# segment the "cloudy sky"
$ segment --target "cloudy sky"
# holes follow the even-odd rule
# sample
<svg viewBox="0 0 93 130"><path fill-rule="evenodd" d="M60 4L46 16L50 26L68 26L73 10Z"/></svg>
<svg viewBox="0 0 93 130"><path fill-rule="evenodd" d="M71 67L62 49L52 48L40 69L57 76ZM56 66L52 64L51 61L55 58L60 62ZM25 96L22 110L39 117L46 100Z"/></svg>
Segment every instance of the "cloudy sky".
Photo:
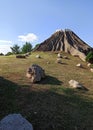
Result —
<svg viewBox="0 0 93 130"><path fill-rule="evenodd" d="M6 53L10 50L11 52L10 47L17 43L21 47L26 41L31 42L33 46L34 46L39 43L40 43L49 37L58 29L69 29L73 31L83 40L88 44L93 47L93 0L0 0L0 53Z"/></svg>

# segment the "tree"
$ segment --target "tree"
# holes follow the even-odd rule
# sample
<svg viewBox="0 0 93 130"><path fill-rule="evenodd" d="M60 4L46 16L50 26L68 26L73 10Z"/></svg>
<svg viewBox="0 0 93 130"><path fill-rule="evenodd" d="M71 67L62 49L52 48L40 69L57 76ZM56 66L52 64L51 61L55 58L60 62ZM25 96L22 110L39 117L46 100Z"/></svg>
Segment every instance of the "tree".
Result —
<svg viewBox="0 0 93 130"><path fill-rule="evenodd" d="M19 47L16 43L13 47L10 47L12 51L13 54L19 54L20 52L20 45Z"/></svg>
<svg viewBox="0 0 93 130"><path fill-rule="evenodd" d="M22 49L22 53L25 53L33 51L32 50L32 44L28 42L27 42L23 45Z"/></svg>

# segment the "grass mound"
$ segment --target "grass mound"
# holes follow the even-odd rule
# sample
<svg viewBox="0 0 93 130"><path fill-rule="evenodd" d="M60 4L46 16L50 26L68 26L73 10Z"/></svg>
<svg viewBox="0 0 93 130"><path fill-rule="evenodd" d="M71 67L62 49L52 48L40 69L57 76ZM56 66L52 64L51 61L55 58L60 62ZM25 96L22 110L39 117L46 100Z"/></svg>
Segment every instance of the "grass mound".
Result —
<svg viewBox="0 0 93 130"><path fill-rule="evenodd" d="M59 64L55 63L55 62L57 58L57 54L51 53L47 53L39 52L40 56L43 58L39 59L38 60L35 56L39 53L37 52L33 52L31 56L26 59L18 59L17 60L15 56L7 56L0 57L0 62L1 60L0 67L0 119L1 119L5 116L11 113L21 113L25 118L31 122L35 130L76 130L74 129L81 130L92 130L93 128L93 79L93 73L90 72L86 62L81 61L78 57L73 57L67 54L63 53L61 54L66 57L67 55L68 59L62 59L62 64ZM46 73L46 78L40 82L39 83L31 84L29 79L27 79L25 75L26 73L27 68L33 64L37 64L44 68ZM89 91L77 90L70 88L69 87L68 81L72 79L76 80L81 83L89 89ZM80 63L84 66L81 68L76 67L76 63ZM49 64L46 63L49 61Z"/></svg>

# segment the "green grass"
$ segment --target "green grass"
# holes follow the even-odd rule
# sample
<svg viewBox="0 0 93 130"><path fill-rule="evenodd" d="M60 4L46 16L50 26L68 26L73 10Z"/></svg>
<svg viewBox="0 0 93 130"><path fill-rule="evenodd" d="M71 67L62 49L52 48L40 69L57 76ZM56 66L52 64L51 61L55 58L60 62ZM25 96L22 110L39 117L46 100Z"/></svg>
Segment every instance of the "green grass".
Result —
<svg viewBox="0 0 93 130"><path fill-rule="evenodd" d="M87 66L87 63L80 60L79 58L71 56L67 54L63 53L63 55L65 55L69 57L69 59L62 59L62 64L59 64L55 63L55 62L57 58L57 54L53 53L33 52L31 56L26 59L16 59L15 56L6 56L0 57L0 112L0 119L1 119L5 116L11 113L21 113L25 118L31 122L34 128L34 130L93 130L93 72L92 74ZM29 79L26 78L26 71L28 67L32 65L33 64L37 64L41 66L41 67L45 69L46 77L46 78L41 81L41 82L33 84L31 84ZM77 90L70 88L68 82L71 78L78 81L84 85L90 91ZM82 63L83 67L84 68L77 68L75 64ZM42 58L40 59L35 58L36 54L40 53L38 54L40 54ZM51 64L47 64L47 61L51 62L49 63Z"/></svg>

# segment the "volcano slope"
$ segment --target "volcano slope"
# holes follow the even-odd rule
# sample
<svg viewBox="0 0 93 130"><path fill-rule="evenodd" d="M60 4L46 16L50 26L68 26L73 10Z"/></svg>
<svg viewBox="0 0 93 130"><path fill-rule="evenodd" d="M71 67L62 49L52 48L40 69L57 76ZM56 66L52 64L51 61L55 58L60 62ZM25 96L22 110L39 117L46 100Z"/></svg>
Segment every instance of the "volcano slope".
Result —
<svg viewBox="0 0 93 130"><path fill-rule="evenodd" d="M85 58L88 53L92 48L86 43L82 40L72 31L68 29L63 30L65 31L61 30L59 30L57 31L53 34L47 39L38 46L35 50L36 51L63 51L75 56L79 56L84 62L85 60Z"/></svg>

